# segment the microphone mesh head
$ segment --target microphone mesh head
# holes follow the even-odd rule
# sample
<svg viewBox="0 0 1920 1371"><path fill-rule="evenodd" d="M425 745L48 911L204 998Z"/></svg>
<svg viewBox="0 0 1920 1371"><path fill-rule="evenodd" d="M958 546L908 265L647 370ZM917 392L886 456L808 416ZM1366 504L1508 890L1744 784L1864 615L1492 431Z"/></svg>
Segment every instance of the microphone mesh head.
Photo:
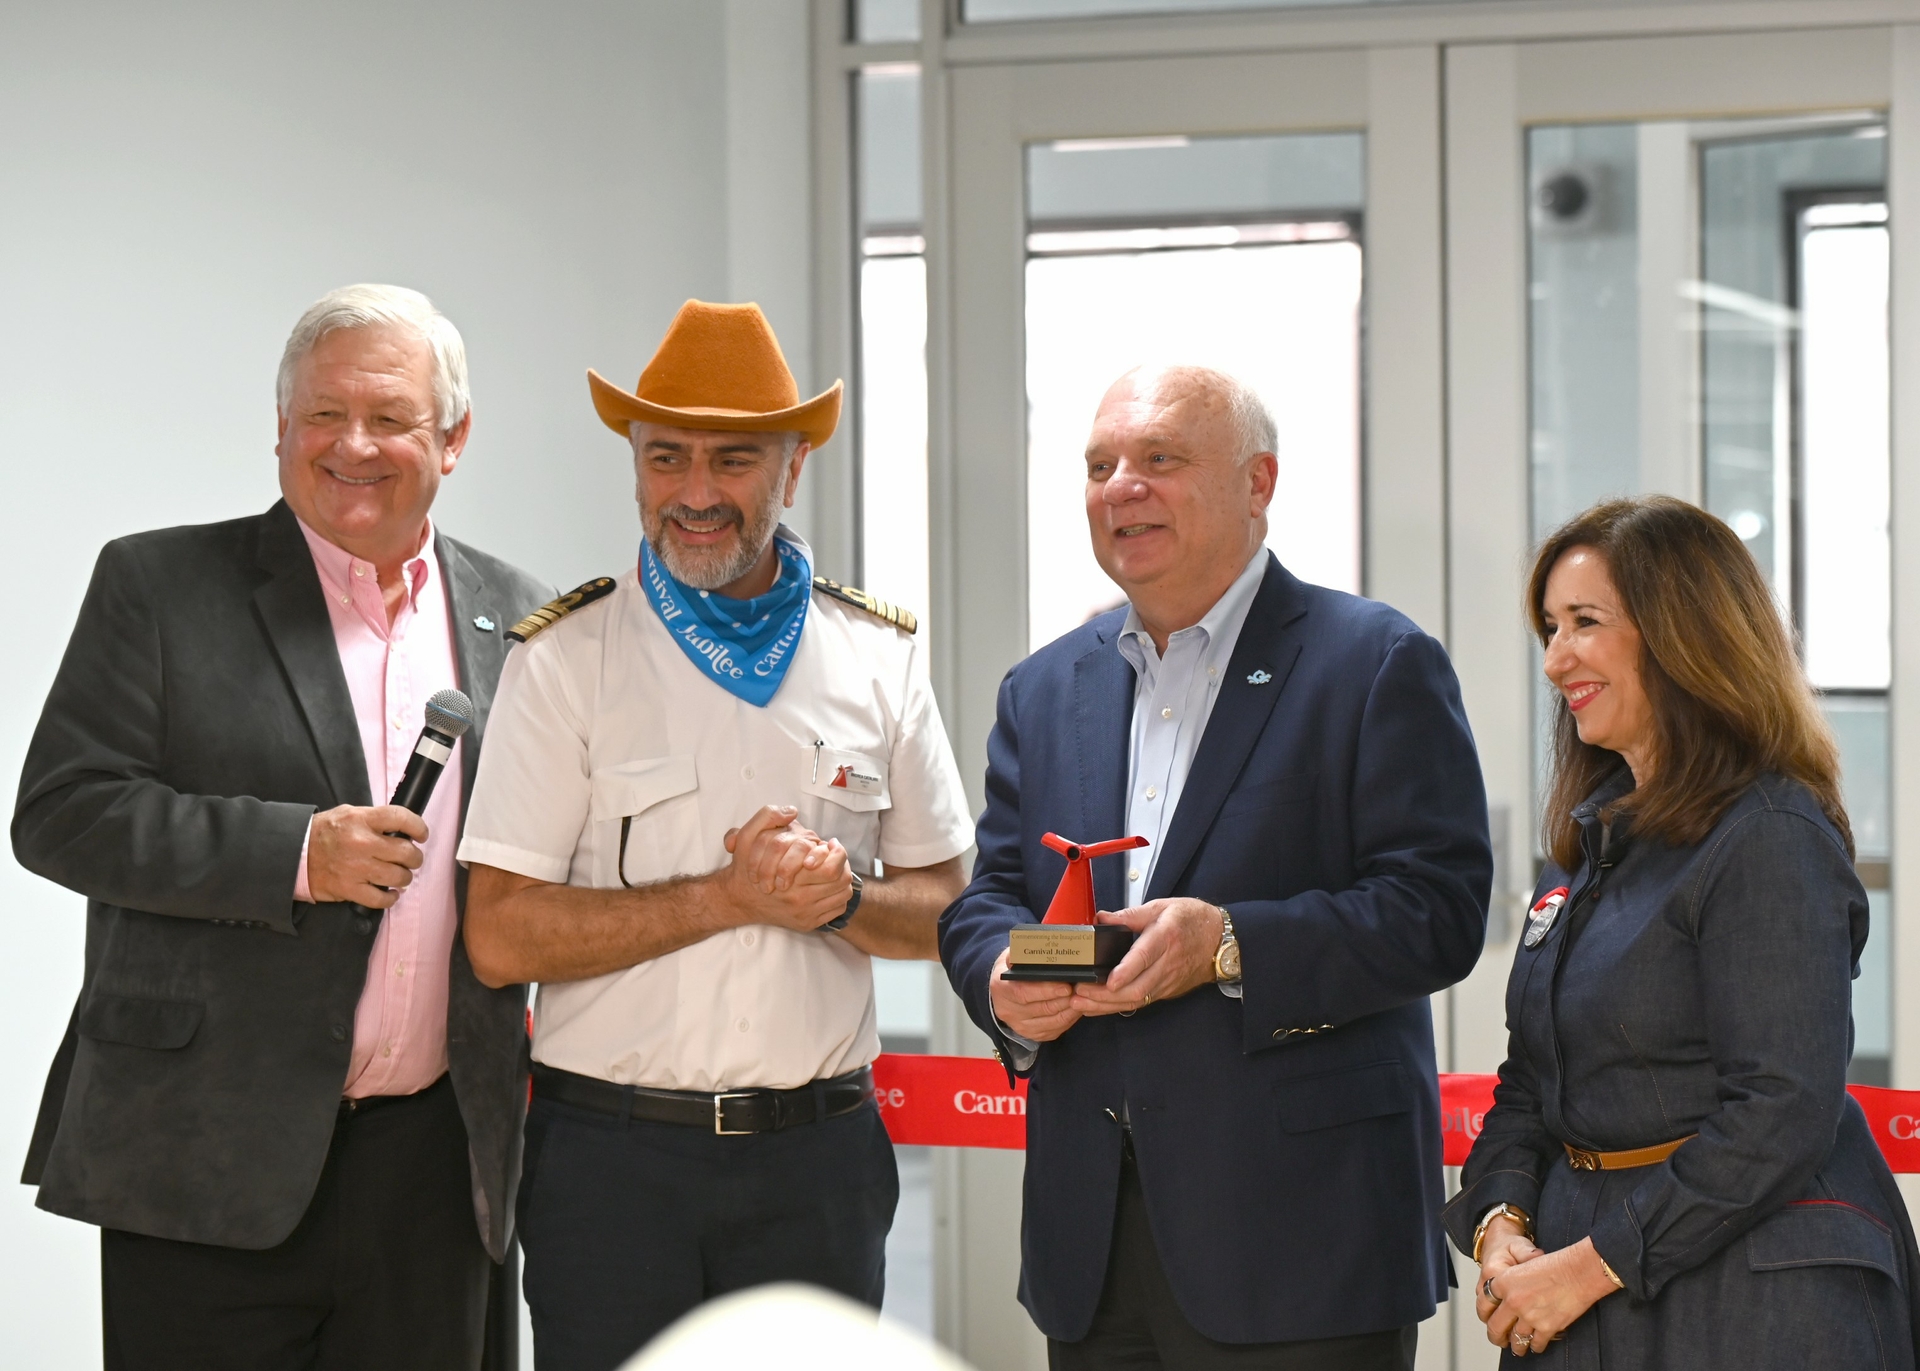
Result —
<svg viewBox="0 0 1920 1371"><path fill-rule="evenodd" d="M431 696L425 707L425 726L450 738L459 738L471 727L474 713L472 703L464 693L455 689L444 689Z"/></svg>

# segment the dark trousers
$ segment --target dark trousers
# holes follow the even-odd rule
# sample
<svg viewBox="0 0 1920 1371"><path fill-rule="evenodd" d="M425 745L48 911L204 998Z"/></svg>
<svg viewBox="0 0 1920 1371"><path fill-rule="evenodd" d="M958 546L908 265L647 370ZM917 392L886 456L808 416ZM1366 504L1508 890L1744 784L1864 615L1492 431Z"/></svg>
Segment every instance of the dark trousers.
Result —
<svg viewBox="0 0 1920 1371"><path fill-rule="evenodd" d="M1281 1343L1235 1344L1216 1342L1193 1328L1178 1308L1154 1243L1131 1147L1125 1150L1108 1270L1091 1329L1084 1340L1069 1343L1048 1339L1050 1371L1145 1371L1154 1367L1173 1371L1380 1371L1413 1371L1417 1331L1414 1327L1331 1339Z"/></svg>
<svg viewBox="0 0 1920 1371"><path fill-rule="evenodd" d="M682 1314L718 1295L770 1282L806 1281L878 1307L883 1293L885 1243L900 1192L893 1152L876 1109L869 1105L839 1117L775 1132L726 1137L693 1127L617 1118L535 1096L530 1113L518 1215L538 1371L611 1371Z"/></svg>
<svg viewBox="0 0 1920 1371"><path fill-rule="evenodd" d="M450 1082L446 1077L416 1096L380 1098L342 1107L315 1195L295 1231L278 1247L255 1251L189 1243L111 1230L101 1231L105 1371L468 1371L479 1366L492 1263L480 1241L470 1192L467 1138Z"/></svg>

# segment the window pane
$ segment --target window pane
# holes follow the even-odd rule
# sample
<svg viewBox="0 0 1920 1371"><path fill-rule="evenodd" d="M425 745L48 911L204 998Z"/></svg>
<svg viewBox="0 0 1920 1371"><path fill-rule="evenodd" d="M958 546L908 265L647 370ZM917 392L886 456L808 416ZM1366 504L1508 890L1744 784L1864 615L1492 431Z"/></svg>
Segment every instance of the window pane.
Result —
<svg viewBox="0 0 1920 1371"><path fill-rule="evenodd" d="M1843 794L1856 845L1858 870L1869 898L1869 934L1852 991L1855 1044L1849 1079L1872 1085L1888 1085L1891 1038L1890 876L1890 744L1888 703L1885 695L1828 695L1821 703L1841 751Z"/></svg>
<svg viewBox="0 0 1920 1371"><path fill-rule="evenodd" d="M1826 210L1859 210L1883 222L1849 227L1814 227L1802 235L1800 260L1803 583L1801 610L1807 670L1818 687L1886 689L1891 673L1890 613L1889 360L1887 325L1889 244L1885 205L1823 205ZM1821 210L1809 209L1802 222L1815 220Z"/></svg>
<svg viewBox="0 0 1920 1371"><path fill-rule="evenodd" d="M1640 491L1639 333L1638 130L1632 124L1535 128L1528 137L1531 196L1530 286L1533 533L1537 539L1598 500Z"/></svg>
<svg viewBox="0 0 1920 1371"><path fill-rule="evenodd" d="M929 605L928 516L927 480L926 275L923 255L867 257L861 267L861 410L863 582L875 595L907 608L924 620Z"/></svg>
<svg viewBox="0 0 1920 1371"><path fill-rule="evenodd" d="M858 213L863 233L896 229L918 234L921 221L920 71L916 63L890 63L865 66L856 77L859 164Z"/></svg>
<svg viewBox="0 0 1920 1371"><path fill-rule="evenodd" d="M862 551L860 575L865 588L924 617L929 603L926 430L926 276L921 228L920 83L917 64L893 64L864 67L858 78L860 272L859 276L860 376L858 420Z"/></svg>
<svg viewBox="0 0 1920 1371"><path fill-rule="evenodd" d="M1854 838L1858 860L1863 869L1886 864L1891 851L1889 708L1886 695L1876 694L1827 695L1821 705L1838 743L1841 755L1843 796ZM1866 880L1871 889L1876 880Z"/></svg>
<svg viewBox="0 0 1920 1371"><path fill-rule="evenodd" d="M1700 304L1704 504L1739 532L1786 606L1795 604L1794 350L1797 316L1793 280L1794 245L1789 241L1790 201L1811 194L1885 184L1885 127L1855 120L1853 127L1804 129L1784 136L1710 138L1700 144Z"/></svg>
<svg viewBox="0 0 1920 1371"><path fill-rule="evenodd" d="M1046 144L1030 147L1027 294L1029 641L1036 648L1124 599L1094 560L1085 514L1083 451L1093 415L1106 388L1132 366L1160 361L1212 366L1240 377L1259 393L1274 413L1279 433L1280 483L1269 513L1269 545L1302 578L1356 592L1360 584L1360 365L1362 134L1205 139L1177 137Z"/></svg>
<svg viewBox="0 0 1920 1371"><path fill-rule="evenodd" d="M920 13L919 0L852 0L852 30L855 42L873 42L916 41L920 38Z"/></svg>
<svg viewBox="0 0 1920 1371"><path fill-rule="evenodd" d="M1310 135L1190 138L1185 136L1066 140L1031 146L1028 151L1029 219L1034 230L1111 225L1223 223L1277 216L1309 218L1357 213L1364 204L1364 136L1353 132Z"/></svg>

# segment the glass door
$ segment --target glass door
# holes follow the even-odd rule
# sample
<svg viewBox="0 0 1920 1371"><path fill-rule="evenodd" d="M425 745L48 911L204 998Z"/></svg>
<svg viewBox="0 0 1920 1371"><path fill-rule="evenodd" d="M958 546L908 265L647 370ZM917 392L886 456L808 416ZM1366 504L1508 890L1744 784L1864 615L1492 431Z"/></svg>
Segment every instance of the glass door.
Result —
<svg viewBox="0 0 1920 1371"><path fill-rule="evenodd" d="M1538 801L1548 700L1520 601L1530 548L1557 524L1605 496L1663 492L1696 502L1728 521L1769 575L1837 736L1874 922L1854 997L1857 1081L1898 1081L1920 1063L1904 1052L1894 987L1905 939L1892 885L1899 863L1897 736L1901 628L1888 609L1900 573L1891 496L1889 268L1900 227L1886 196L1901 149L1890 30L1853 30L1518 43L1449 48L1446 64L1449 436L1449 637L1494 807L1510 812L1509 850L1538 859ZM1534 861L1513 861L1502 874L1482 965L1452 996L1455 1068L1490 1071L1506 1045L1501 991ZM1454 1317L1456 1366L1492 1364L1471 1311Z"/></svg>

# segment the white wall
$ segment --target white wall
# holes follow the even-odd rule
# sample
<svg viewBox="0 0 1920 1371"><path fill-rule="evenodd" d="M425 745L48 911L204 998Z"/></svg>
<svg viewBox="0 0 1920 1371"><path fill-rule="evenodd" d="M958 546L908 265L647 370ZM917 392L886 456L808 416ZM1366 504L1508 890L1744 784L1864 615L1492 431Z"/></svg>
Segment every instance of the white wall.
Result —
<svg viewBox="0 0 1920 1371"><path fill-rule="evenodd" d="M807 34L804 0L575 0L545 5L347 0L321 5L195 0L163 6L93 0L52 6L0 5L0 468L9 509L0 578L13 592L0 684L0 776L13 778L101 542L123 532L258 512L275 498L272 383L281 343L300 309L329 287L357 280L399 281L428 291L464 331L472 360L475 437L437 512L446 529L566 586L625 565L638 538L623 450L589 408L585 367L630 384L683 298L761 298L807 384ZM0 1057L0 1180L18 1173L42 1079L79 985L83 923L79 898L27 875L0 858L0 945L6 956L8 1051ZM54 1369L99 1364L95 1231L32 1209L32 1190L0 1183L0 1361Z"/></svg>

